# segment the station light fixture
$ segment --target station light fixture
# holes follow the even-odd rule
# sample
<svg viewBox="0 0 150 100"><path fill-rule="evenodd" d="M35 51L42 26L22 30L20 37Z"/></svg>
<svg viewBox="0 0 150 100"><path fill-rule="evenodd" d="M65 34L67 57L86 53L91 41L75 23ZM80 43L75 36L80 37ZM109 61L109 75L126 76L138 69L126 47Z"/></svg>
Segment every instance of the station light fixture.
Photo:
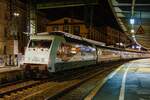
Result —
<svg viewBox="0 0 150 100"><path fill-rule="evenodd" d="M134 33L136 31L133 29L131 29L131 33Z"/></svg>
<svg viewBox="0 0 150 100"><path fill-rule="evenodd" d="M141 48L141 46L137 45L136 48L140 50Z"/></svg>
<svg viewBox="0 0 150 100"><path fill-rule="evenodd" d="M125 44L121 43L120 42L120 46L123 46Z"/></svg>
<svg viewBox="0 0 150 100"><path fill-rule="evenodd" d="M132 35L132 38L135 38L135 35Z"/></svg>
<svg viewBox="0 0 150 100"><path fill-rule="evenodd" d="M130 20L130 24L134 25L135 23L135 21L132 17Z"/></svg>
<svg viewBox="0 0 150 100"><path fill-rule="evenodd" d="M132 45L132 49L135 49L135 47L136 46Z"/></svg>
<svg viewBox="0 0 150 100"><path fill-rule="evenodd" d="M13 15L17 17L20 15L18 12L14 12Z"/></svg>

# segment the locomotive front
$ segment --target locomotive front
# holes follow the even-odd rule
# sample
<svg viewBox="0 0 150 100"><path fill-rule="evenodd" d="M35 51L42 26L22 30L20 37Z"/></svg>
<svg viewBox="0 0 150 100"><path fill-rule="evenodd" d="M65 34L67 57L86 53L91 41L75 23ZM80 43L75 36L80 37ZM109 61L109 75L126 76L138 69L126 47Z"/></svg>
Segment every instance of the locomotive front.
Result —
<svg viewBox="0 0 150 100"><path fill-rule="evenodd" d="M48 36L32 36L31 35L30 40L26 49L25 54L24 68L26 73L29 75L33 74L38 75L43 74L48 72L47 67L50 62L50 50L52 42L52 39Z"/></svg>

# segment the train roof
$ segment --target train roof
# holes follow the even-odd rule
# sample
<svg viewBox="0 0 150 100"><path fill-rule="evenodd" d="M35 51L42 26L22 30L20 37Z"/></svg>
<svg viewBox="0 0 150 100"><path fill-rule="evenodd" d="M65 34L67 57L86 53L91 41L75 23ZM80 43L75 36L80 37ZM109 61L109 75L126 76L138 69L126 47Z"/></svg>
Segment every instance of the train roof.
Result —
<svg viewBox="0 0 150 100"><path fill-rule="evenodd" d="M83 39L79 36L78 36L68 33L60 31L54 31L52 32L48 32L38 33L35 35L55 35L67 37L79 40L81 40Z"/></svg>
<svg viewBox="0 0 150 100"><path fill-rule="evenodd" d="M97 47L102 47L100 48L115 50L120 51L135 52L139 52L140 53L145 51L141 51L129 50L123 49L112 47L105 46L105 43L97 41L92 40L78 36L65 32L59 31L54 31L52 32L48 32L38 33L35 35L54 35L63 36L64 37L66 41L72 42L83 43L81 44L91 45L95 45Z"/></svg>

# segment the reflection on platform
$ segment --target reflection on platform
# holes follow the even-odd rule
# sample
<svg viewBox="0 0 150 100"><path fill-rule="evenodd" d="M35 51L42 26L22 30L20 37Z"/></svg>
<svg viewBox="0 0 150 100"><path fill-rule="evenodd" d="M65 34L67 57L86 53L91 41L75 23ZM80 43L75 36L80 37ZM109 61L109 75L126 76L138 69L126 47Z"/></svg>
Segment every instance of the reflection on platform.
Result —
<svg viewBox="0 0 150 100"><path fill-rule="evenodd" d="M150 100L150 77L150 59L140 59L142 60L138 60L132 61L121 66L120 66L121 68L117 73L102 86L101 89L99 89L97 93L93 99L94 100Z"/></svg>

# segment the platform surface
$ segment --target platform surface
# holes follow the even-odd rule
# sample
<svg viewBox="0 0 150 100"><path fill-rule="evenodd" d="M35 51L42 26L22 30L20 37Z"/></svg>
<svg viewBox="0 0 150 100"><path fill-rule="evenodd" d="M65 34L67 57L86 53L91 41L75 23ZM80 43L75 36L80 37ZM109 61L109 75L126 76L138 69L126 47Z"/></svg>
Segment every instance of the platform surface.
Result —
<svg viewBox="0 0 150 100"><path fill-rule="evenodd" d="M0 73L9 72L10 71L21 70L21 68L20 68L17 66L18 67L14 66L2 66L4 67L0 67Z"/></svg>
<svg viewBox="0 0 150 100"><path fill-rule="evenodd" d="M116 73L104 83L104 85L96 91L95 95L94 95L92 100L150 100L150 59L139 59L141 60L137 60L131 61L122 65L119 67L120 69L116 71Z"/></svg>

